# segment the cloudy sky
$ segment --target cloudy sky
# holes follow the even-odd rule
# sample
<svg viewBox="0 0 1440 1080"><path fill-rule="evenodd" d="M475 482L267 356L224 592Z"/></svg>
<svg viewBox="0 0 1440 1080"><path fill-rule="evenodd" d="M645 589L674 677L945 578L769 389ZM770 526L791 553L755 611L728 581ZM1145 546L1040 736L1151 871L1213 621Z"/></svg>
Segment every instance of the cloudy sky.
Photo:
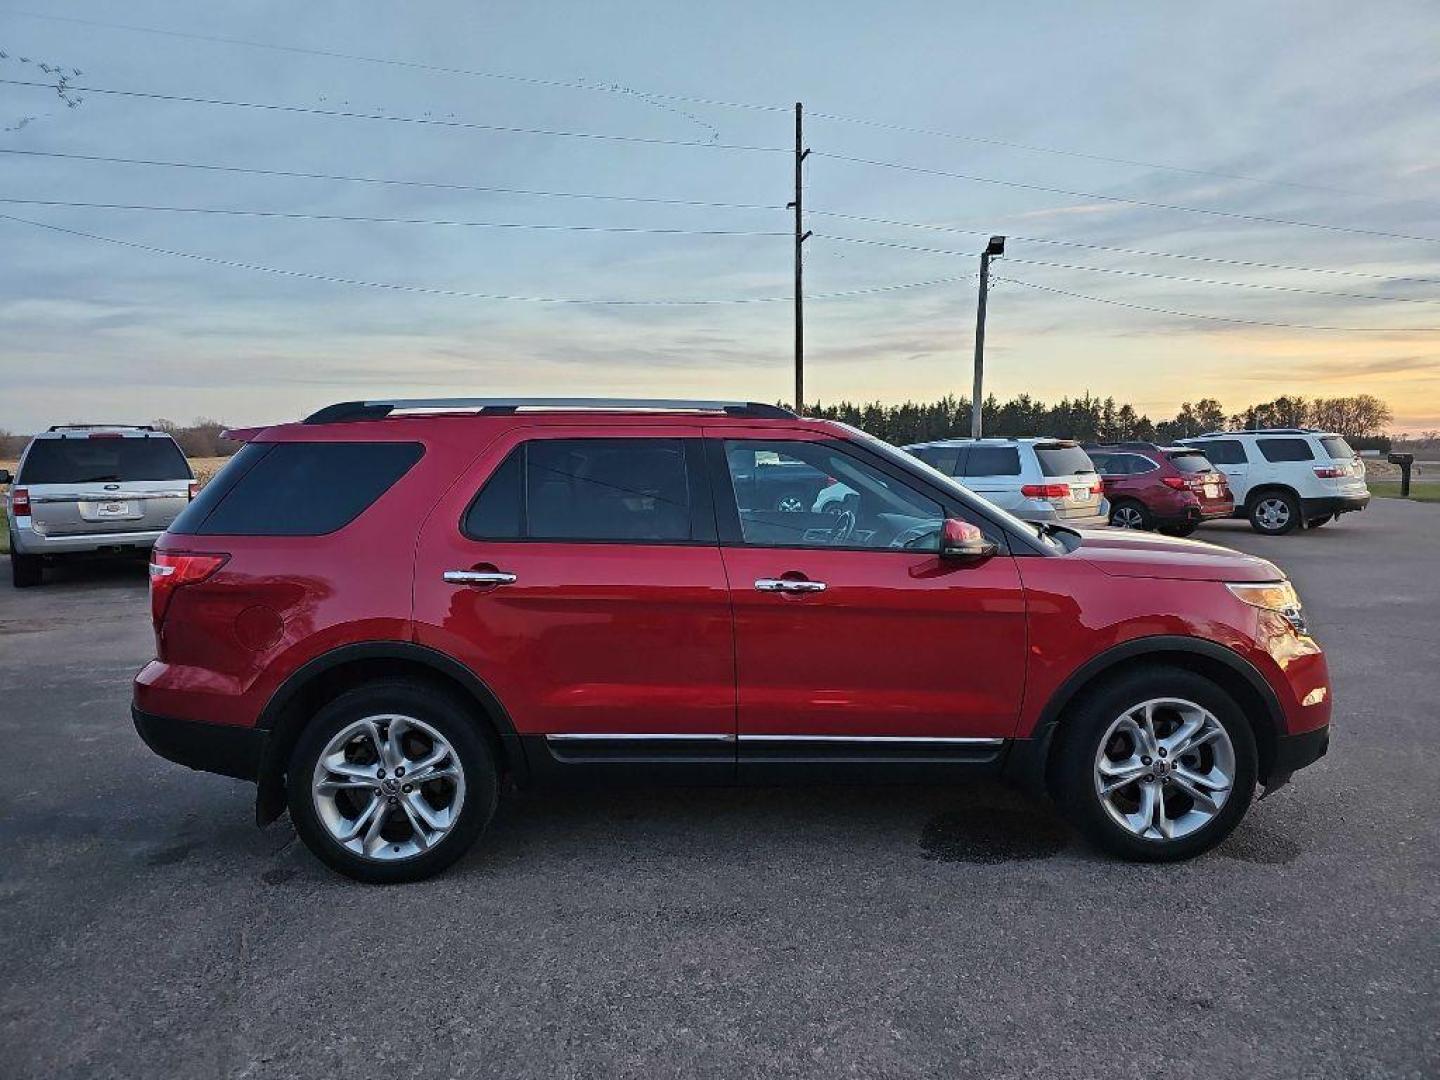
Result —
<svg viewBox="0 0 1440 1080"><path fill-rule="evenodd" d="M776 401L791 395L790 199L793 101L806 102L807 162L807 396L896 400L968 392L977 253L991 231L1012 236L991 297L987 387L1002 395L1110 394L1160 418L1186 399L1216 396L1232 409L1279 394L1377 393L1395 407L1397 431L1440 427L1440 8L1429 0L1073 4L536 2L522 4L360 0L198 5L169 1L0 0L0 248L0 427L23 431L60 420L218 417L237 424L289 418L334 400L391 394L706 394Z"/></svg>

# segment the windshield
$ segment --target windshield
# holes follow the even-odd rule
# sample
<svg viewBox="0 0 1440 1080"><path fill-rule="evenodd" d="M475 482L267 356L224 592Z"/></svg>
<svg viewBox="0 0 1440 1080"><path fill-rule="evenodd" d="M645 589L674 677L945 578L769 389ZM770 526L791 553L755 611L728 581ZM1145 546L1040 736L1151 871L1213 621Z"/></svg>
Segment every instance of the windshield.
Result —
<svg viewBox="0 0 1440 1080"><path fill-rule="evenodd" d="M1043 475L1047 477L1058 477L1094 473L1094 465L1086 451L1076 444L1036 444L1035 451Z"/></svg>
<svg viewBox="0 0 1440 1080"><path fill-rule="evenodd" d="M837 426L846 429L855 440L895 464L911 472L920 472L943 489L957 493L963 501L980 505L989 517L1012 532L1025 536L1033 536L1042 547L1055 552L1071 550L1066 542L1034 524L1026 522L974 492L952 477L945 474L921 459L859 429L837 421Z"/></svg>
<svg viewBox="0 0 1440 1080"><path fill-rule="evenodd" d="M25 458L20 482L31 485L142 481L189 480L193 475L184 457L172 439L163 436L151 437L94 436L75 438L40 438L32 444Z"/></svg>
<svg viewBox="0 0 1440 1080"><path fill-rule="evenodd" d="M1205 454L1198 452L1179 452L1168 455L1171 461L1180 472L1191 474L1199 474L1214 471L1214 467Z"/></svg>
<svg viewBox="0 0 1440 1080"><path fill-rule="evenodd" d="M1337 436L1324 436L1319 440L1332 460L1342 460L1347 461L1351 460L1356 456L1354 451L1343 437Z"/></svg>

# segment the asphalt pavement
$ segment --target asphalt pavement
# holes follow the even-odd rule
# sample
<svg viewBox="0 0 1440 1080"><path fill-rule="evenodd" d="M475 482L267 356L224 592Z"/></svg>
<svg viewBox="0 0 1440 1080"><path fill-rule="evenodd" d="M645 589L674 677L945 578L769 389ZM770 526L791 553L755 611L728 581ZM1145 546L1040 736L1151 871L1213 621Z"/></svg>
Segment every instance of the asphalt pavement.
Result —
<svg viewBox="0 0 1440 1080"><path fill-rule="evenodd" d="M1330 756L1256 807L1220 850L1185 865L1134 867L1088 850L1049 808L990 782L963 788L682 789L523 795L505 800L487 839L441 879L412 886L373 889L334 876L301 848L287 820L255 829L252 786L167 764L142 746L128 720L129 679L152 651L143 567L66 569L40 590L0 589L0 738L9 779L0 786L0 1073L4 1077L900 1077L1434 1077L1440 1069L1440 837L1432 804L1440 770L1440 507L1380 500L1367 512L1301 535L1262 539L1240 522L1205 528L1199 537L1267 556L1292 574L1333 668L1337 718Z"/></svg>

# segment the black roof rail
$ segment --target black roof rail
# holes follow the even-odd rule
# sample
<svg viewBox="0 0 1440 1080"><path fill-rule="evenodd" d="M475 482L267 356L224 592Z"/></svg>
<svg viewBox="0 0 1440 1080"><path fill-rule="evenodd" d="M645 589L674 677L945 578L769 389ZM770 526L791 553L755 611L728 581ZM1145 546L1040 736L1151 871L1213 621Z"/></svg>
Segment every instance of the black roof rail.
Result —
<svg viewBox="0 0 1440 1080"><path fill-rule="evenodd" d="M146 425L119 423L65 423L67 424L52 425L48 428L48 432L55 432L71 430L102 430L115 429L153 431L158 430L152 425Z"/></svg>
<svg viewBox="0 0 1440 1080"><path fill-rule="evenodd" d="M482 415L509 415L524 409L674 411L715 412L732 416L752 418L795 418L796 414L780 406L754 402L678 399L566 398L536 397L532 398L453 398L387 399L341 402L323 408L305 418L305 424L322 424L383 418L396 412L451 411L472 411Z"/></svg>
<svg viewBox="0 0 1440 1080"><path fill-rule="evenodd" d="M1083 449L1111 449L1123 451L1160 451L1159 445L1152 442L1141 440L1129 440L1108 442L1096 440L1081 443Z"/></svg>

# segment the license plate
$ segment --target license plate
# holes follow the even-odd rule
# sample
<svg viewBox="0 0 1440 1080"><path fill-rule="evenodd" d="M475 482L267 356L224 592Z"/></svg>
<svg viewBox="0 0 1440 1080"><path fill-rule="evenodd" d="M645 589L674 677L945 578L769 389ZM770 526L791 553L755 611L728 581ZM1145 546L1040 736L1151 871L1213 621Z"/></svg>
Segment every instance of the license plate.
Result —
<svg viewBox="0 0 1440 1080"><path fill-rule="evenodd" d="M98 516L103 517L120 517L129 514L129 504L125 502L105 502L98 505L97 512Z"/></svg>
<svg viewBox="0 0 1440 1080"><path fill-rule="evenodd" d="M1089 501L1090 493L1090 486L1072 486L1070 488L1071 499L1080 502L1085 502Z"/></svg>
<svg viewBox="0 0 1440 1080"><path fill-rule="evenodd" d="M1203 486L1204 496L1211 499L1217 498L1219 494L1218 484L1208 483Z"/></svg>

